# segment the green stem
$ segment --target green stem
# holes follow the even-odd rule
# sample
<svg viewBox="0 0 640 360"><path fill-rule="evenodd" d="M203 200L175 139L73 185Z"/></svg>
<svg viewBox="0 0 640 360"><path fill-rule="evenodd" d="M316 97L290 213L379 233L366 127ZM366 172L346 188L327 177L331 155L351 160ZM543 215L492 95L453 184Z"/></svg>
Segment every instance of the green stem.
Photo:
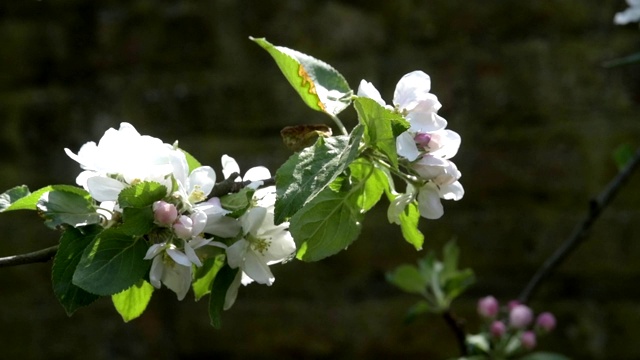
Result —
<svg viewBox="0 0 640 360"><path fill-rule="evenodd" d="M343 135L347 135L349 134L347 130L341 121L337 116L332 114L328 114L336 124Z"/></svg>

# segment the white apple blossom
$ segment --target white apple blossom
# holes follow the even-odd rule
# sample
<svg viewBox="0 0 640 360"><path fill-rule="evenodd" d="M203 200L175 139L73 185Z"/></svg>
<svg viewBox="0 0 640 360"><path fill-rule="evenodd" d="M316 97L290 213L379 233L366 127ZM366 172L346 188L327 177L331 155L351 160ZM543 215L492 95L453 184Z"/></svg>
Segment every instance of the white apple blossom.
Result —
<svg viewBox="0 0 640 360"><path fill-rule="evenodd" d="M618 25L624 25L632 22L636 22L640 21L640 0L627 0L629 7L623 11L615 14L614 19L614 23Z"/></svg>
<svg viewBox="0 0 640 360"><path fill-rule="evenodd" d="M226 250L228 264L232 268L240 268L239 272L227 293L224 309L228 309L234 303L240 283L246 285L254 281L261 284L272 285L275 279L269 267L271 265L283 262L291 258L296 250L296 245L288 229L289 224L286 222L278 225L274 225L274 214L270 209L259 207L252 207L240 219L243 235L239 240L229 246L218 242L211 242L210 245L221 247Z"/></svg>
<svg viewBox="0 0 640 360"><path fill-rule="evenodd" d="M271 178L271 174L267 167L262 166L258 166L249 169L245 174L237 179L236 182L243 182L250 181L249 187L255 190L253 198L256 206L268 208L274 206L276 198L276 190L275 186L268 186L263 188L259 188L264 184L264 180ZM225 154L221 158L222 170L225 179L229 178L234 173L241 174L240 168L235 159Z"/></svg>
<svg viewBox="0 0 640 360"><path fill-rule="evenodd" d="M85 143L76 155L65 147L66 154L81 165L83 170L76 179L77 184L84 188L98 201L116 201L121 190L137 181L154 181L171 186L167 176L172 173L176 156L184 155L178 150L156 138L139 134L131 124L123 122L118 130L111 128L107 130L98 143L92 142Z"/></svg>

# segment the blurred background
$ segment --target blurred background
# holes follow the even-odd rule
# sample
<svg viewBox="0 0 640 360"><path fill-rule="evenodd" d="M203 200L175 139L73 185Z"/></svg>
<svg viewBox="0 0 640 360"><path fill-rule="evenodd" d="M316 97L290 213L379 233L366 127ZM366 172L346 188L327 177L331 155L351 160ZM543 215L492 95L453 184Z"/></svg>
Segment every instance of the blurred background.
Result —
<svg viewBox="0 0 640 360"><path fill-rule="evenodd" d="M428 251L441 252L443 244L455 237L461 249L461 266L475 270L477 283L452 306L471 332L480 328L475 309L477 298L492 294L504 303L516 297L541 263L556 249L586 212L590 201L618 171L611 155L619 144L640 145L640 64L608 69L602 63L640 50L640 30L637 25L614 26L613 15L627 7L624 0L520 0L328 1L268 0L150 1L23 0L1 2L0 11L0 190L26 183L32 190L53 183L73 184L80 167L63 153L66 146L75 152L87 141L98 140L105 130L127 120L143 133L171 142L178 139L182 147L219 171L222 154L235 156L242 169L264 164L274 172L291 154L281 143L278 130L290 124L331 123L330 119L307 108L290 87L268 54L247 38L253 36L304 52L330 63L344 75L354 90L362 78L374 83L388 102L401 75L420 69L431 75L433 91L444 105L440 113L464 139L456 159L467 195L459 202L445 202L445 216L439 221L422 220L420 226L426 236L425 250L417 253L386 220L386 201L367 216L362 235L348 250L318 263L293 262L272 267L277 280L272 287L252 285L241 289L236 305L224 314L222 331L210 328L206 300L194 303L190 294L182 303L168 290L156 291L145 315L125 325L106 297L68 318L50 289L51 262L0 269L0 357L10 359L81 359L391 358L444 359L458 355L455 338L441 317L427 316L406 325L402 320L408 307L419 299L387 284L383 275L402 263L413 263ZM553 311L559 323L553 335L539 339L539 349L561 352L575 359L639 359L640 313L640 206L640 175L636 174L595 225L589 238L540 289L530 304L536 312ZM56 245L59 234L46 228L34 213L2 213L0 257ZM357 122L352 107L340 115L349 129Z"/></svg>

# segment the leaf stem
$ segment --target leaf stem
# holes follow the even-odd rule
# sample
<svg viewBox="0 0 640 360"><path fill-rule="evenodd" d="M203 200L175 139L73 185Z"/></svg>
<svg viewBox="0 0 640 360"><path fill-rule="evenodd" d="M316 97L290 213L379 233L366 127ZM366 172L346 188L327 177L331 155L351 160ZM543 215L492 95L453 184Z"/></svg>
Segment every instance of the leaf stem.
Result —
<svg viewBox="0 0 640 360"><path fill-rule="evenodd" d="M342 134L345 135L349 135L349 134L345 126L344 126L342 122L337 116L333 114L327 113L330 116L337 126Z"/></svg>

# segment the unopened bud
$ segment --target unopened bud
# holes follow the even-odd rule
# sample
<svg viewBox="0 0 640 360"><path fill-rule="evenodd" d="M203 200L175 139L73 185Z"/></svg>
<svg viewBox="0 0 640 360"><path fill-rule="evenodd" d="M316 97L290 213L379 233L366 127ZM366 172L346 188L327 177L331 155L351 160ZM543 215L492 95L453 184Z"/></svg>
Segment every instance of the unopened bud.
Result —
<svg viewBox="0 0 640 360"><path fill-rule="evenodd" d="M414 140L416 144L423 148L428 148L431 140L431 135L427 133L419 133L415 135Z"/></svg>
<svg viewBox="0 0 640 360"><path fill-rule="evenodd" d="M537 317L536 324L539 328L546 332L550 332L551 331L555 328L556 324L556 320L553 314L549 312L543 312Z"/></svg>
<svg viewBox="0 0 640 360"><path fill-rule="evenodd" d="M523 347L528 350L532 350L536 345L537 344L536 340L536 336L534 332L530 331L527 331L523 332L520 339Z"/></svg>
<svg viewBox="0 0 640 360"><path fill-rule="evenodd" d="M178 216L177 208L173 204L162 201L155 201L152 207L154 214L154 218L155 222L159 225L165 226L169 226L175 222Z"/></svg>
<svg viewBox="0 0 640 360"><path fill-rule="evenodd" d="M509 323L511 327L518 329L523 329L527 327L531 323L533 319L533 313L531 309L525 305L516 305L511 309L509 316Z"/></svg>
<svg viewBox="0 0 640 360"><path fill-rule="evenodd" d="M493 337L497 338L501 338L504 334L506 331L506 326L502 321L498 321L496 320L491 324L490 328L490 332Z"/></svg>
<svg viewBox="0 0 640 360"><path fill-rule="evenodd" d="M177 220L173 225L173 229L176 235L177 236L182 239L187 240L192 238L193 225L193 221L190 217L182 215Z"/></svg>
<svg viewBox="0 0 640 360"><path fill-rule="evenodd" d="M497 315L499 308L498 302L495 297L491 296L487 296L482 298L478 301L477 308L478 314L485 318L489 319L493 319Z"/></svg>

